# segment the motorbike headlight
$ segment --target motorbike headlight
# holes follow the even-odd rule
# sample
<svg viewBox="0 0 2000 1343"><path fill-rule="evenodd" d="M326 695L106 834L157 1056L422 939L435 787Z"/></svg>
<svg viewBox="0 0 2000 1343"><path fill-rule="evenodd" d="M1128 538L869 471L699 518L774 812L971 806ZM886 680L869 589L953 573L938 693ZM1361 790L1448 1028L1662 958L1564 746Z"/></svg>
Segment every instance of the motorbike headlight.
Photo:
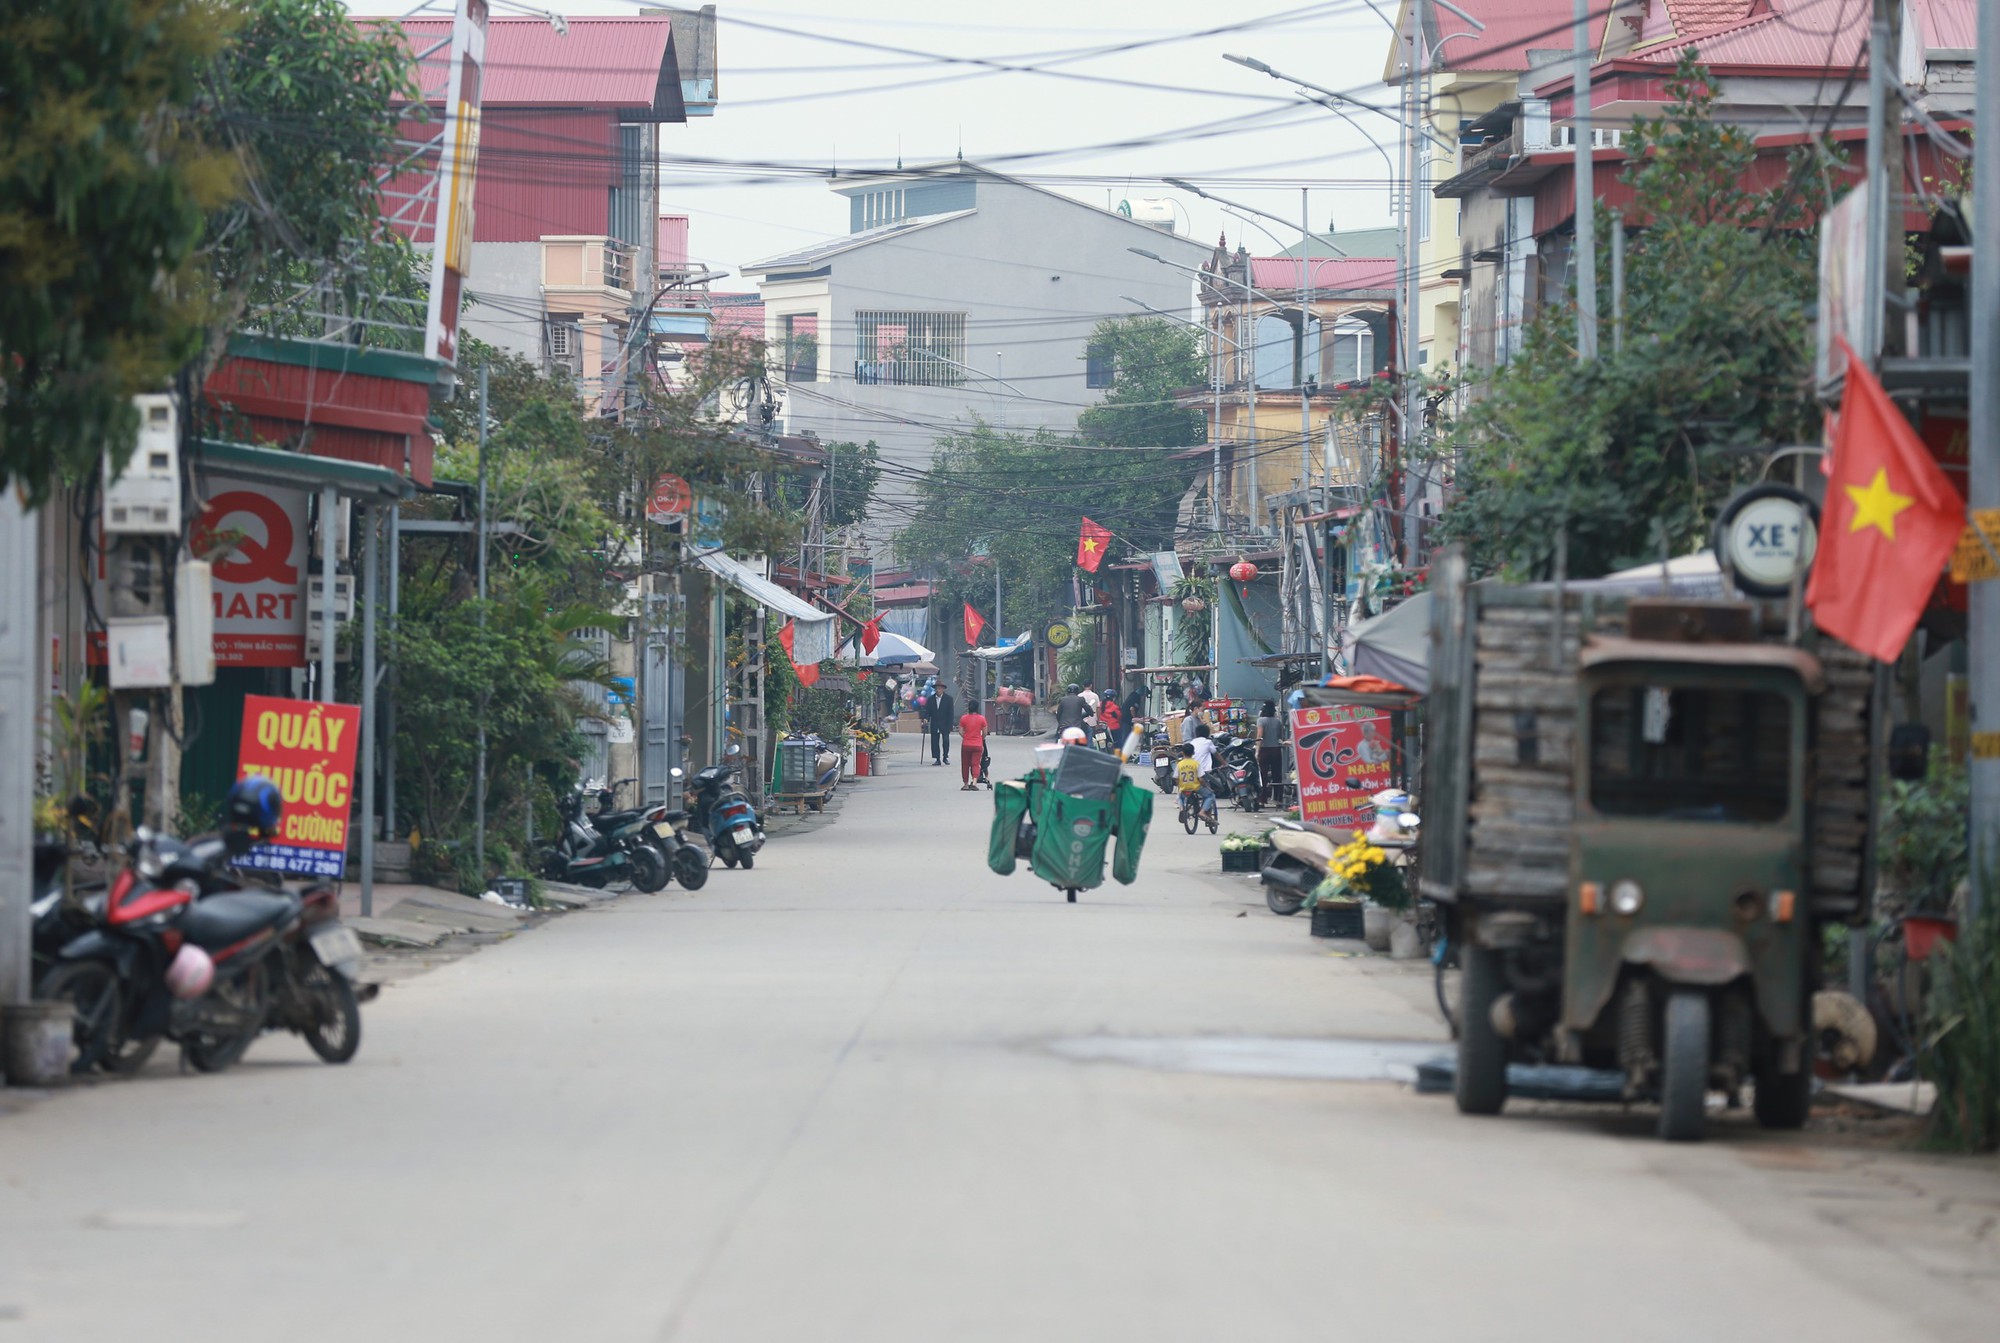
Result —
<svg viewBox="0 0 2000 1343"><path fill-rule="evenodd" d="M1631 879L1622 879L1612 885L1609 895L1609 902L1612 912L1620 916L1629 917L1637 914L1643 906L1645 897L1643 890L1639 883Z"/></svg>

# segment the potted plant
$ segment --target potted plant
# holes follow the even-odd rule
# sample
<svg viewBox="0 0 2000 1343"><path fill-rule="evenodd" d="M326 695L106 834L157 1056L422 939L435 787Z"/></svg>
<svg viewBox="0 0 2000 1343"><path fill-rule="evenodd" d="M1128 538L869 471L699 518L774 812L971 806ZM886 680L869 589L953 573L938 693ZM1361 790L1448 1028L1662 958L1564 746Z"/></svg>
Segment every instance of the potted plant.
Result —
<svg viewBox="0 0 2000 1343"><path fill-rule="evenodd" d="M1356 831L1353 839L1335 851L1328 877L1308 895L1307 906L1312 910L1313 936L1365 938L1375 950L1388 949L1389 929L1396 913L1410 905L1410 892L1400 870L1389 862L1387 851L1367 840L1363 831Z"/></svg>

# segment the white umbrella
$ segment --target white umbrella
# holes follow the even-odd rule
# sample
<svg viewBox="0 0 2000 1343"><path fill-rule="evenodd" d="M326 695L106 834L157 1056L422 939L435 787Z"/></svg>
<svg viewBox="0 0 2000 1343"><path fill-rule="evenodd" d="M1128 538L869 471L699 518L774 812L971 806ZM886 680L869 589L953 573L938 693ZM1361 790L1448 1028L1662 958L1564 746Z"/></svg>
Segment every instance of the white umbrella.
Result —
<svg viewBox="0 0 2000 1343"><path fill-rule="evenodd" d="M840 660L843 664L862 667L891 666L935 662L935 655L933 651L905 636L885 631L880 634L876 649L872 654L862 651L858 636L852 638L844 645Z"/></svg>

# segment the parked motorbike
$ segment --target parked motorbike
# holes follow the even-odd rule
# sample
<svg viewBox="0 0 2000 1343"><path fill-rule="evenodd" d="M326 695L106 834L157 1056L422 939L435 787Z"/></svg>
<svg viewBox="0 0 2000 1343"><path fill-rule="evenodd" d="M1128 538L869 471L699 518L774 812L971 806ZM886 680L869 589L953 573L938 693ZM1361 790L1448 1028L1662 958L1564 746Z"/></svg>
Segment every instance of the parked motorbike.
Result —
<svg viewBox="0 0 2000 1343"><path fill-rule="evenodd" d="M647 811L644 818L650 828L650 843L661 853L673 878L690 891L699 889L705 884L712 859L709 851L689 837L690 812L685 809L672 809L662 804ZM675 766L669 772L676 782L685 778L684 771Z"/></svg>
<svg viewBox="0 0 2000 1343"><path fill-rule="evenodd" d="M1330 874L1335 851L1352 840L1353 830L1279 818L1270 837L1271 854L1259 871L1269 909L1279 915L1297 914L1312 891ZM1369 819L1368 839L1378 846L1407 852L1414 848L1421 819L1409 809L1409 795L1398 790L1386 790L1370 799L1368 807L1355 819Z"/></svg>
<svg viewBox="0 0 2000 1343"><path fill-rule="evenodd" d="M693 778L689 825L708 840L713 851L729 867L753 868L755 855L763 845L766 837L753 805L733 781L741 768L741 748L732 744L721 761L697 771Z"/></svg>
<svg viewBox="0 0 2000 1343"><path fill-rule="evenodd" d="M139 1065L160 1037L180 1043L185 1060L200 1072L220 1071L237 1062L267 1022L274 976L287 973L278 954L301 921L302 901L287 892L233 891L202 897L226 850L221 837L187 843L141 828L127 847L128 861L107 892L102 923L66 944L36 986L38 998L71 1001L75 1010L73 1072L85 1072L103 1063L125 1071Z"/></svg>
<svg viewBox="0 0 2000 1343"><path fill-rule="evenodd" d="M654 842L656 822L647 822L648 810L608 811L617 786L593 790L580 783L563 799L558 809L563 832L542 852L541 871L544 878L599 889L625 880L642 893L657 893L671 879L667 856ZM596 815L590 814L587 803L594 797L600 803Z"/></svg>
<svg viewBox="0 0 2000 1343"><path fill-rule="evenodd" d="M1175 789L1173 773L1173 748L1168 735L1163 728L1154 728L1148 740L1148 749L1152 757L1153 779L1156 787L1164 794L1171 795Z"/></svg>
<svg viewBox="0 0 2000 1343"><path fill-rule="evenodd" d="M360 940L353 930L340 923L337 890L332 886L316 885L303 892L300 921L284 936L282 949L273 960L276 973L266 1029L283 1028L303 1037L321 1061L331 1064L346 1063L357 1052L361 1036L360 1002L371 999L380 991L377 985L356 986L362 951Z"/></svg>
<svg viewBox="0 0 2000 1343"><path fill-rule="evenodd" d="M1232 798L1238 808L1247 812L1259 811L1262 779L1255 746L1246 738L1234 735L1225 735L1217 741L1219 772L1226 785L1224 792Z"/></svg>

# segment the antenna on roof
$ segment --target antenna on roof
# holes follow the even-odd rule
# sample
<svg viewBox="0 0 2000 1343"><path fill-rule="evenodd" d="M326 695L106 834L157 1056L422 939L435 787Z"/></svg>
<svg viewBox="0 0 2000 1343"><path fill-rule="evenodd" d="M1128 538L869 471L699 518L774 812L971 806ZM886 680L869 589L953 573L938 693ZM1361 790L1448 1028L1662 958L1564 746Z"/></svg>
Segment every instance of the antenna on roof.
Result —
<svg viewBox="0 0 2000 1343"><path fill-rule="evenodd" d="M958 144L956 156L958 161L962 163L964 161L963 146L963 139L962 122L958 128L957 140Z"/></svg>
<svg viewBox="0 0 2000 1343"><path fill-rule="evenodd" d="M896 167L899 172L903 170L903 160L901 143L899 135L898 140L898 153Z"/></svg>

